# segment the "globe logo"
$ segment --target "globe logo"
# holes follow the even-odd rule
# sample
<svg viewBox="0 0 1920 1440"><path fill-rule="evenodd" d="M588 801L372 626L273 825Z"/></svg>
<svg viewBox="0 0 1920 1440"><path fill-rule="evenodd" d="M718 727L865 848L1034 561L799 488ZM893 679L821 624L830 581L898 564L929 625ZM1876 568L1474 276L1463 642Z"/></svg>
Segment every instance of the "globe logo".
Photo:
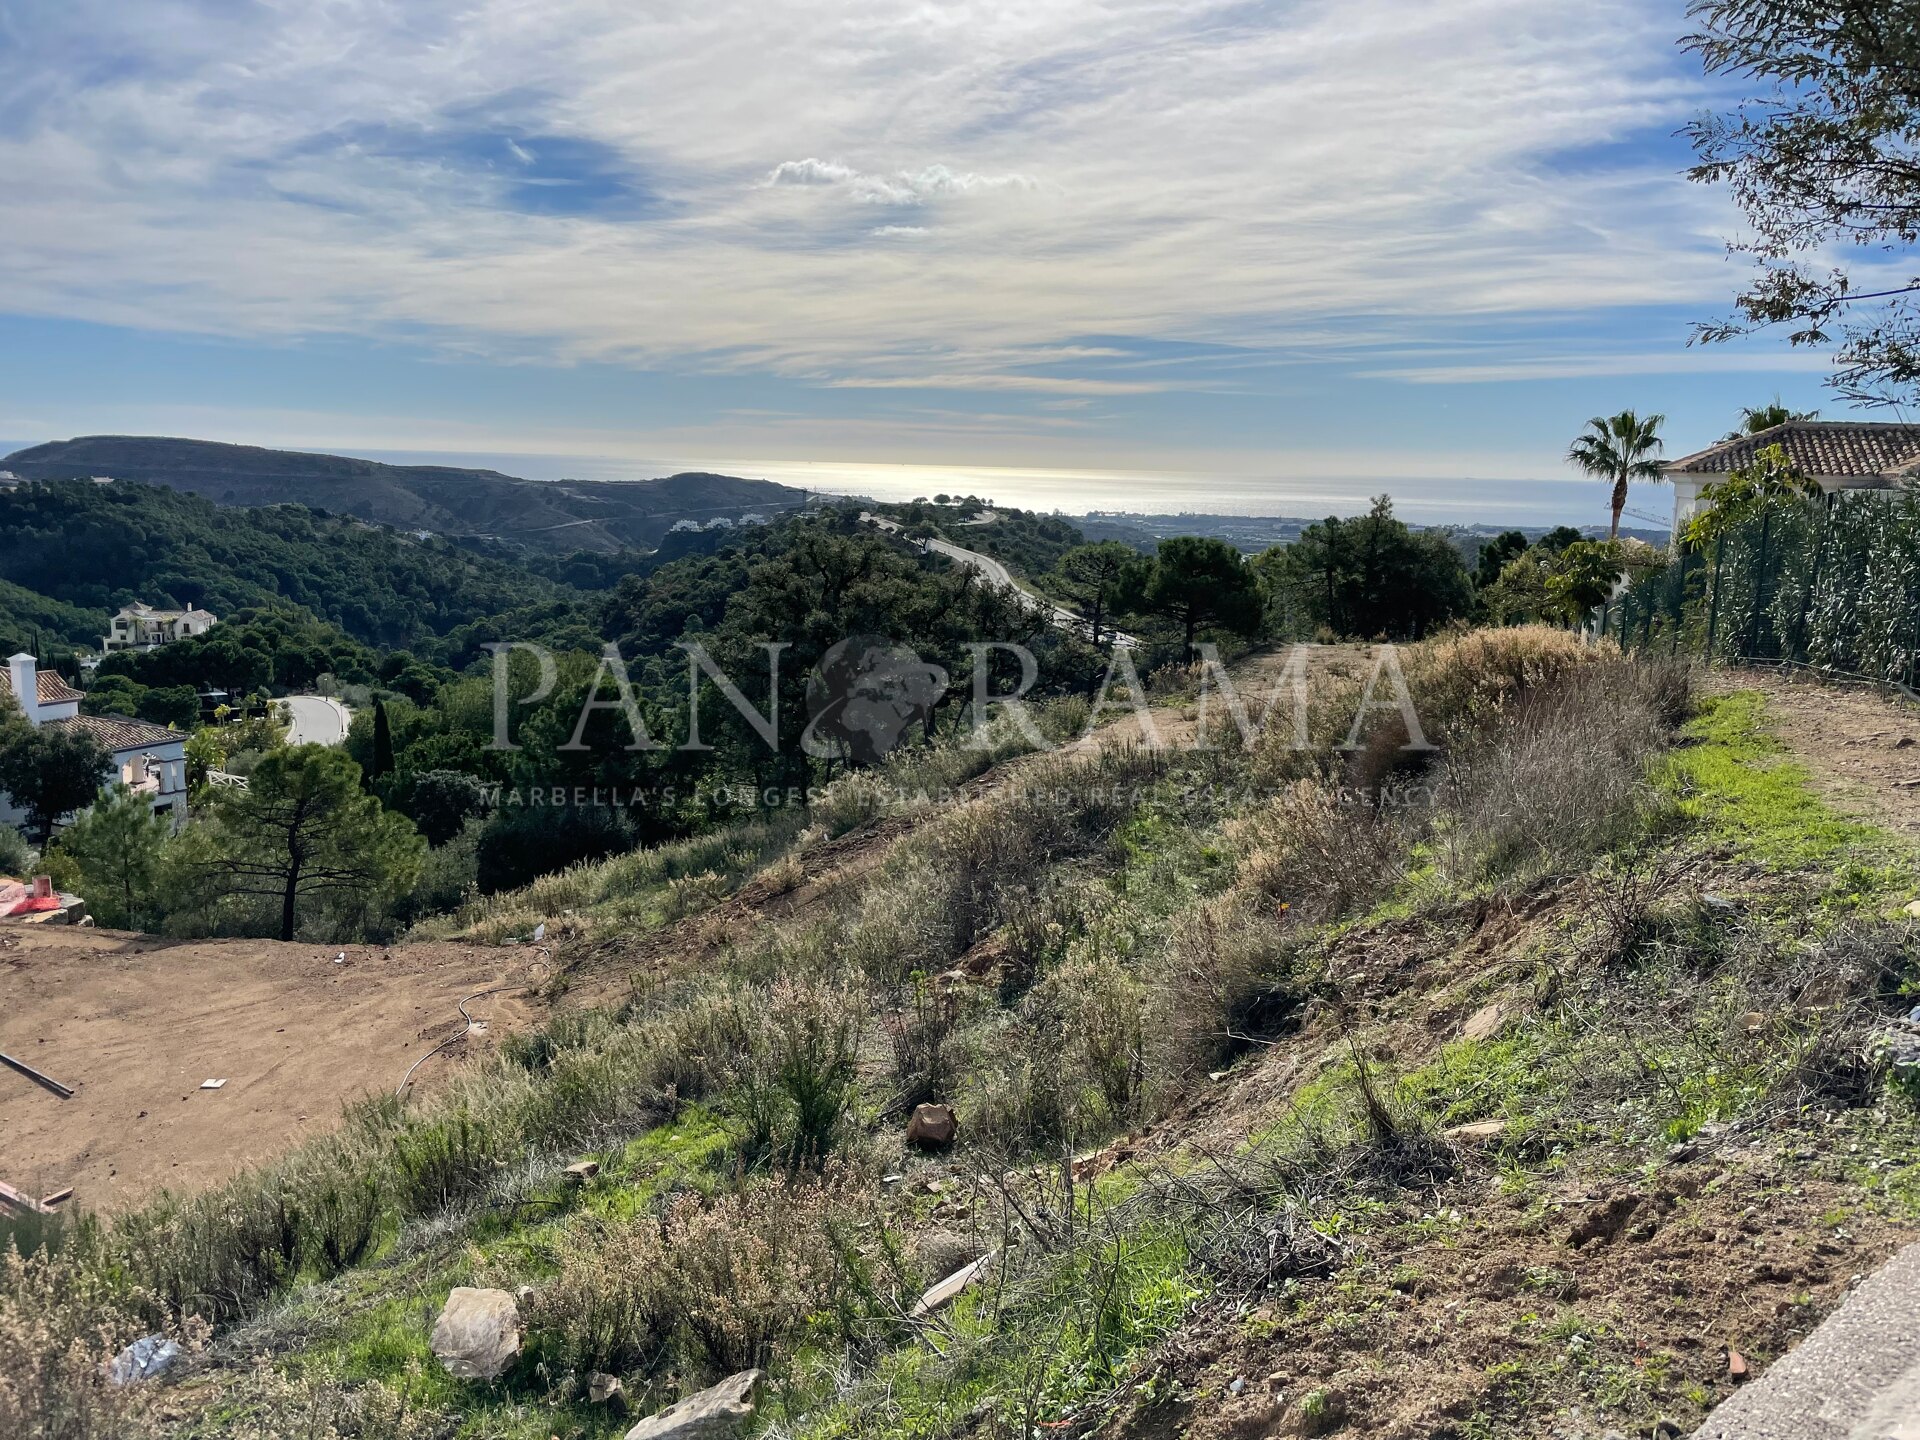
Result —
<svg viewBox="0 0 1920 1440"><path fill-rule="evenodd" d="M949 684L946 669L925 661L907 647L878 636L857 636L841 641L827 651L808 680L806 695L809 721L801 737L802 750L813 758L841 760L854 768L876 764L903 742L911 725L923 723Z"/></svg>

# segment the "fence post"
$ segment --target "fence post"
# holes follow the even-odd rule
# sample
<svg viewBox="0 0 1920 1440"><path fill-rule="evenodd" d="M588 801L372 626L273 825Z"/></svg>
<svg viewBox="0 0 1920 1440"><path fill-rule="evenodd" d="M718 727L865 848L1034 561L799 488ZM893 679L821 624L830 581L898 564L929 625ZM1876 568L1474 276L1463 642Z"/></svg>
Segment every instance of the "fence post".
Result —
<svg viewBox="0 0 1920 1440"><path fill-rule="evenodd" d="M1743 658L1750 660L1756 657L1759 641L1759 630L1767 588L1771 513L1771 504L1762 502L1762 526L1759 540L1752 614L1748 629L1748 637Z"/></svg>
<svg viewBox="0 0 1920 1440"><path fill-rule="evenodd" d="M1723 530L1716 539L1709 589L1709 611L1704 653L1703 657L1708 663L1712 662L1716 634L1721 585L1722 563L1725 540L1725 535Z"/></svg>
<svg viewBox="0 0 1920 1440"><path fill-rule="evenodd" d="M1671 614L1670 655L1677 657L1681 632L1684 622L1684 611L1688 573L1693 554L1689 546L1681 550L1677 570L1677 576L1673 576L1670 586Z"/></svg>
<svg viewBox="0 0 1920 1440"><path fill-rule="evenodd" d="M1825 547L1831 523L1836 492L1828 492L1825 497L1821 523L1816 536L1816 544L1809 578L1804 588L1802 602L1789 646L1790 658L1797 660L1804 659L1800 652L1804 646L1806 627L1812 602L1821 579Z"/></svg>

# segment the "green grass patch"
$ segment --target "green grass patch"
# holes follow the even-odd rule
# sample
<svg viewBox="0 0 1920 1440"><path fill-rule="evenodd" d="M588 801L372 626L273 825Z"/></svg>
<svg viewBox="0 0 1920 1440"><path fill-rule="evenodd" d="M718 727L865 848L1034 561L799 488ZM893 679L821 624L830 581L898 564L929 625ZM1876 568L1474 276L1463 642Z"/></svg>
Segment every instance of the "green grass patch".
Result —
<svg viewBox="0 0 1920 1440"><path fill-rule="evenodd" d="M1782 746L1764 726L1765 696L1747 691L1707 698L1682 734L1690 743L1672 753L1661 768L1660 781L1687 817L1698 824L1708 838L1732 842L1744 856L1781 872L1825 871L1837 874L1836 898L1865 902L1900 884L1903 874L1893 866L1900 852L1893 838L1878 828L1836 814L1814 793L1807 768L1784 756Z"/></svg>

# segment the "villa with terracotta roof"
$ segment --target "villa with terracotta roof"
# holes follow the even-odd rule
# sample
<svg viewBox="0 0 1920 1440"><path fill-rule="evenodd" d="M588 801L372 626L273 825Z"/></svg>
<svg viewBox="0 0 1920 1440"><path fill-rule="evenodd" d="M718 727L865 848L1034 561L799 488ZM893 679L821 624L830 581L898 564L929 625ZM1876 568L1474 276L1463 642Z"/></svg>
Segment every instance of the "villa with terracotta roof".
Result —
<svg viewBox="0 0 1920 1440"><path fill-rule="evenodd" d="M0 672L0 694L11 696L32 726L70 727L92 735L110 754L110 765L102 776L102 787L118 783L148 797L155 812L171 814L177 824L185 821L187 808L185 734L143 721L119 716L89 716L78 713L83 694L67 685L57 674L39 671L34 657L24 653L12 656ZM25 817L0 794L0 823L18 825Z"/></svg>
<svg viewBox="0 0 1920 1440"><path fill-rule="evenodd" d="M1828 493L1866 489L1896 489L1920 477L1920 423L1791 421L1753 434L1738 436L1667 464L1663 472L1674 488L1673 532L1676 537L1698 507L1702 489L1751 463L1761 450L1778 444L1791 462Z"/></svg>

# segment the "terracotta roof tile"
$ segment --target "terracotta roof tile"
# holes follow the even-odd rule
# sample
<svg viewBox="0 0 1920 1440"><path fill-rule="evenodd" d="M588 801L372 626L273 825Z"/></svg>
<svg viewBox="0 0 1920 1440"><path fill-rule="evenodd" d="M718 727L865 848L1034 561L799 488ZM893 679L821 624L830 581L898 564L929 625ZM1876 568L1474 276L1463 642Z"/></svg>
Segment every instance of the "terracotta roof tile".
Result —
<svg viewBox="0 0 1920 1440"><path fill-rule="evenodd" d="M53 726L74 727L91 734L111 751L117 752L165 744L182 743L188 738L184 733L132 718L119 716L82 716L49 722Z"/></svg>
<svg viewBox="0 0 1920 1440"><path fill-rule="evenodd" d="M1665 465L1668 474L1726 474L1750 463L1761 449L1778 444L1799 469L1811 477L1862 480L1879 478L1920 458L1920 424L1794 421L1752 435L1737 437Z"/></svg>
<svg viewBox="0 0 1920 1440"><path fill-rule="evenodd" d="M36 670L36 695L39 704L46 705L78 701L83 698L82 693L72 688L56 673L44 670ZM0 687L11 693L12 689L11 673L0 667Z"/></svg>

